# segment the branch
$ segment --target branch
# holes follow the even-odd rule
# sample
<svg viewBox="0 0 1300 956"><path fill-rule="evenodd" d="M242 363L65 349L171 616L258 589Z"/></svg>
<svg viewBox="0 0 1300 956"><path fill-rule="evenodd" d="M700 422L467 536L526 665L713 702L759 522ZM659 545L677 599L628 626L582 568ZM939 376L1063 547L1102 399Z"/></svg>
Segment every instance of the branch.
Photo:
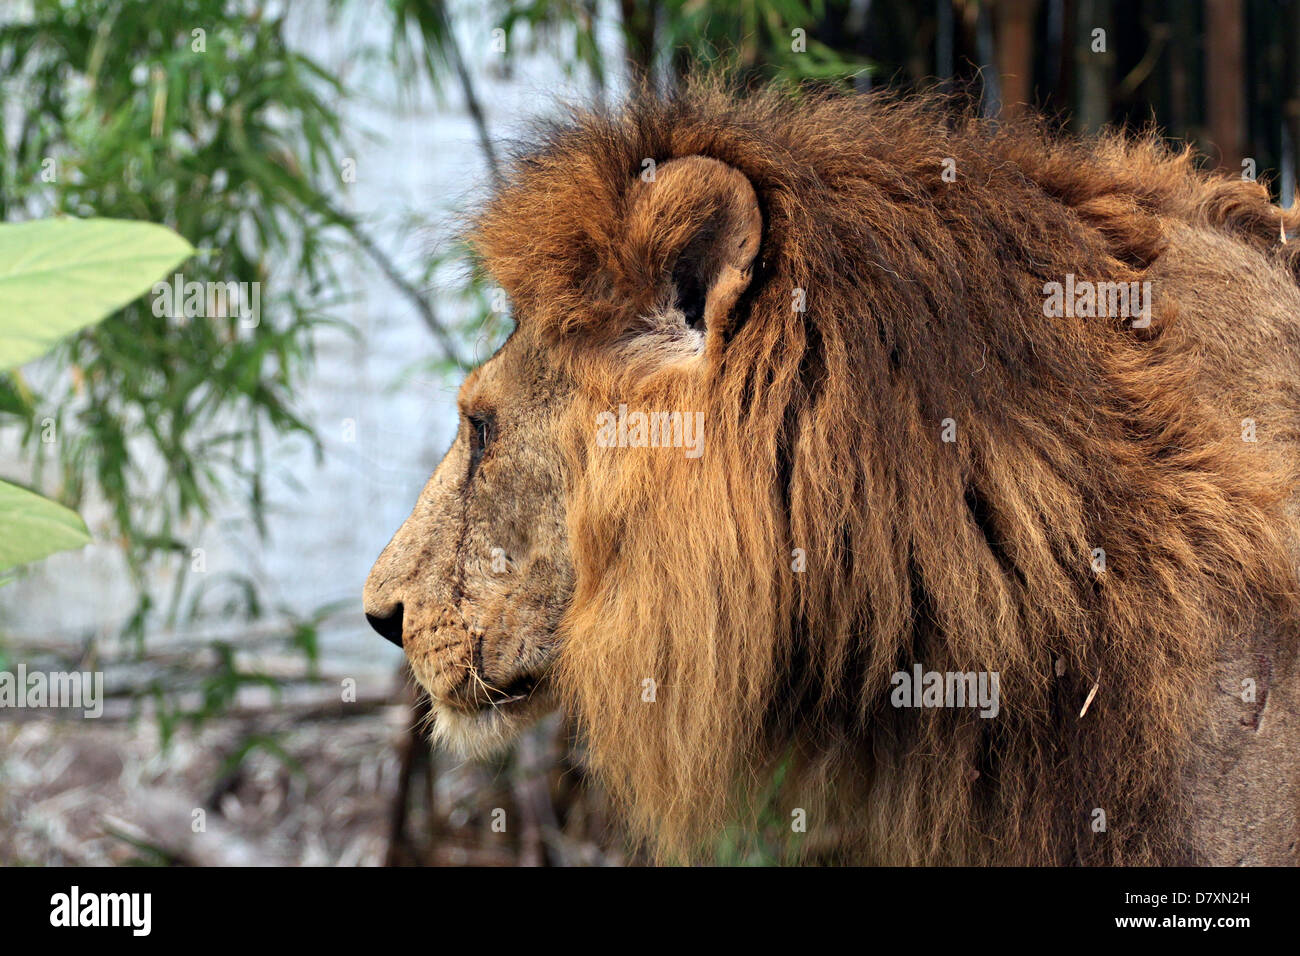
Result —
<svg viewBox="0 0 1300 956"><path fill-rule="evenodd" d="M490 137L483 109L453 31L449 27L447 35L447 53L456 71L468 111L474 123L483 155L495 188L500 188L502 181L498 159Z"/></svg>
<svg viewBox="0 0 1300 956"><path fill-rule="evenodd" d="M379 267L392 284L406 297L422 320L432 333L447 357L463 368L471 367L461 355L452 335L436 316L423 294L402 275L395 265L367 234L356 219L330 207L327 213L347 230L356 242Z"/></svg>

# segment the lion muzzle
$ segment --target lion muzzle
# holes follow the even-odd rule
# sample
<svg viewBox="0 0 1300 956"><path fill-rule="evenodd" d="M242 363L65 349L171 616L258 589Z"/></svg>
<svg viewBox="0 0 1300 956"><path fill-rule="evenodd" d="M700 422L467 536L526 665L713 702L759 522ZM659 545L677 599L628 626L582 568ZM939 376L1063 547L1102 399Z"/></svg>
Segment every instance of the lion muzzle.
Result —
<svg viewBox="0 0 1300 956"><path fill-rule="evenodd" d="M435 700L462 707L471 707L485 695L477 689L481 682L475 662L475 649L482 635L481 631L470 626L458 609L448 603L428 608L427 615L412 615L407 618L404 648L414 675Z"/></svg>

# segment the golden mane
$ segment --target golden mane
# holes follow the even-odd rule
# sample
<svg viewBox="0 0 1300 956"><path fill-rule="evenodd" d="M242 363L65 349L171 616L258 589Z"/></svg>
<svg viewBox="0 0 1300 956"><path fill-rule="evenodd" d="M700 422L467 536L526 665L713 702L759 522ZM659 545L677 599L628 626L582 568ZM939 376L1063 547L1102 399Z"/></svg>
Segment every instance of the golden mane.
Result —
<svg viewBox="0 0 1300 956"><path fill-rule="evenodd" d="M1273 207L1263 185L1199 172L1189 151L1171 152L1153 135L1112 134L1088 143L974 118L936 97L737 95L698 82L671 97L642 93L617 112L574 111L518 157L472 233L486 267L511 295L518 320L539 330L584 387L571 415L569 529L577 580L556 678L603 782L665 853L692 857L727 821L753 819L753 798L781 774L780 814L804 808L820 858L890 863L1072 862L1132 864L1196 859L1176 821L1190 728L1203 708L1216 648L1269 620L1300 630L1300 609L1283 500L1296 475L1265 467L1196 382L1195 356L1177 347L1178 308L1158 287L1149 329L1110 319L1043 317L1043 285L1063 279L1139 282L1167 248L1170 222L1211 228L1300 276L1300 243L1278 241L1300 218ZM646 164L694 155L717 158L748 178L763 210L763 236L753 275L703 376L648 372L624 348L652 289L655 238L627 228L629 193ZM594 415L618 405L704 411L708 438L701 460L668 454L618 457L590 446ZM926 670L999 673L1002 709L995 720L961 708L894 708L891 675L922 663ZM1108 832L1093 832L1094 809L1105 809Z"/></svg>

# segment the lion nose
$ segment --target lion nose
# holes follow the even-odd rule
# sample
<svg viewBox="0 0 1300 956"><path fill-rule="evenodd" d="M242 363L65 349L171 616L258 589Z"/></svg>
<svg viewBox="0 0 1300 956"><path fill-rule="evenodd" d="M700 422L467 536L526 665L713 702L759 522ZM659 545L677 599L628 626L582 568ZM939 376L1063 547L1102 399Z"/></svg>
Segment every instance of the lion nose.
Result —
<svg viewBox="0 0 1300 956"><path fill-rule="evenodd" d="M402 631L403 607L401 603L397 603L391 612L384 616L365 613L365 617L374 630L389 641L399 647L403 647Z"/></svg>

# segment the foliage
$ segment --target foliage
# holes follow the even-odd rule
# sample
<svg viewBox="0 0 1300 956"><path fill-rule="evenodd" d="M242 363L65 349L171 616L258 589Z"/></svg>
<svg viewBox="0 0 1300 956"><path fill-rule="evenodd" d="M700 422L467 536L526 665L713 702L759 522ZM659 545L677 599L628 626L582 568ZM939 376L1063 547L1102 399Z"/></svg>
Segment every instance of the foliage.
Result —
<svg viewBox="0 0 1300 956"><path fill-rule="evenodd" d="M76 332L141 294L152 280L189 257L193 249L171 231L150 224L102 220L47 220L21 224L0 224L0 299L6 308L0 320L0 369L11 369L41 355L65 335ZM0 572L55 552L80 546L90 540L84 524L76 513L21 487L0 481Z"/></svg>
<svg viewBox="0 0 1300 956"><path fill-rule="evenodd" d="M38 388L15 374L0 387L4 411L19 414L40 481L51 448L63 498L74 504L95 490L105 499L141 596L131 624L138 638L152 606L147 568L165 555L189 555L187 537L223 497L244 498L260 530L265 509L264 464L269 440L293 432L312 439L311 431L292 407L293 386L311 355L312 333L324 319L320 310L339 294L327 227L339 222L330 205L340 159L339 82L285 42L283 16L267 15L259 5L202 0L152 4L120 0L36 0L31 21L0 25L0 117L17 125L0 131L11 148L0 163L0 213L10 220L50 211L165 222L200 248L185 270L184 281L260 283L261 315L252 326L233 311L184 320L136 302L59 349L56 364L72 375L46 375ZM57 443L40 442L40 409L49 409Z"/></svg>
<svg viewBox="0 0 1300 956"><path fill-rule="evenodd" d="M631 79L671 80L696 69L727 68L744 80L825 81L844 86L869 65L863 57L827 44L817 37L818 26L826 17L832 4L825 0L664 0L660 2L622 4L617 25ZM595 39L600 7L590 0L501 0L500 22L508 37L519 36L521 26L555 49L568 70L584 69L600 90L616 78L610 75L610 62Z"/></svg>

